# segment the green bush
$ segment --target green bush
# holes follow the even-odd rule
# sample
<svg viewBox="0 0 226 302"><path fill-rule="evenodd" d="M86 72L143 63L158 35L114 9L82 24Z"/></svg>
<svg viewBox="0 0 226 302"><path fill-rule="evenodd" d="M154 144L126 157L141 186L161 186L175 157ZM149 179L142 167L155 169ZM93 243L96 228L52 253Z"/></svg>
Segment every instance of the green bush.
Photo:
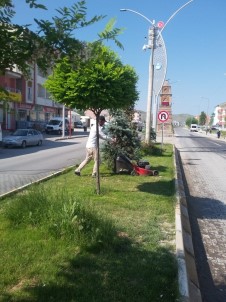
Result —
<svg viewBox="0 0 226 302"><path fill-rule="evenodd" d="M105 161L108 167L114 172L116 172L116 159L119 154L127 155L131 159L136 160L140 159L140 149L141 143L137 132L134 128L134 124L131 122L131 118L128 112L122 110L118 110L111 113L113 118L107 127L106 132L109 136L114 137L117 143L113 144L110 142L104 142L101 149L102 153L102 157Z"/></svg>

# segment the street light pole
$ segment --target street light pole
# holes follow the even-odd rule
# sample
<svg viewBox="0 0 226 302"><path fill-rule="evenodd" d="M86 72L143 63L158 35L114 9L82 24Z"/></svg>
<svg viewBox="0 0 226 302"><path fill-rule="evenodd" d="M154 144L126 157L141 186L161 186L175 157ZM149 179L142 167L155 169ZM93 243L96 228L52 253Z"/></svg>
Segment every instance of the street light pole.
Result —
<svg viewBox="0 0 226 302"><path fill-rule="evenodd" d="M145 45L143 49L147 48L152 49L150 57L149 66L149 71L148 90L147 103L146 122L146 126L145 143L150 144L151 124L152 104L153 92L154 70L154 66L153 62L154 58L154 50L156 46L157 48L156 41L161 37L161 33L166 26L173 17L181 10L190 3L194 0L190 0L173 13L162 28L160 31L156 25L155 27L155 22L154 20L152 21L142 14L141 13L134 10L128 9L129 8L120 9L120 11L128 11L136 14L142 17L152 25L149 29L148 36L149 37L148 41L148 45ZM157 32L158 30L158 34L156 34Z"/></svg>
<svg viewBox="0 0 226 302"><path fill-rule="evenodd" d="M149 64L149 68L148 89L147 101L146 122L145 143L149 143L150 142L151 130L151 123L152 105L153 91L154 71L154 63L153 65L154 57L154 51L155 45L156 31L157 27L155 27L155 22L154 20L152 21L142 14L136 11L129 9L120 9L120 11L128 11L137 14L142 17L150 23L151 25L148 32L148 44L143 47L144 50L148 49L152 49L150 56Z"/></svg>
<svg viewBox="0 0 226 302"><path fill-rule="evenodd" d="M147 103L146 122L145 143L147 143L147 145L150 141L151 133L151 121L152 107L153 91L154 71L154 66L153 62L154 58L155 36L155 28L153 25L153 27L149 29L149 36L150 46L148 47L152 48L149 64L149 73L148 88Z"/></svg>

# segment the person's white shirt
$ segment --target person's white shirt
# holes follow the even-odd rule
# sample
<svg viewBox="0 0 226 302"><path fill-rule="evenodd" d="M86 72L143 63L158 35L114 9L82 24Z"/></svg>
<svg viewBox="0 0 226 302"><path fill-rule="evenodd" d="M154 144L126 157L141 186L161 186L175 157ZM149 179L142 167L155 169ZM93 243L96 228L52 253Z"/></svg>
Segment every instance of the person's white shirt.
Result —
<svg viewBox="0 0 226 302"><path fill-rule="evenodd" d="M97 146L97 137L96 128L96 124L93 124L90 129L90 133L87 141L86 146L87 149L92 148L96 148ZM99 138L100 138L104 140L111 140L111 138L106 135L103 131L103 127L99 126Z"/></svg>

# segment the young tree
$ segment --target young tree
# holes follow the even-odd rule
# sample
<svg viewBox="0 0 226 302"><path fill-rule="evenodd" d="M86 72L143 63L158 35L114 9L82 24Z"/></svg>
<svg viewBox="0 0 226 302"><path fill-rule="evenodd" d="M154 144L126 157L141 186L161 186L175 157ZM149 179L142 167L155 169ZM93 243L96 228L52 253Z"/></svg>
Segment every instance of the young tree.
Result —
<svg viewBox="0 0 226 302"><path fill-rule="evenodd" d="M87 55L86 59L77 60L73 64L65 57L54 69L53 73L47 80L45 86L56 101L64 104L68 107L75 108L82 110L90 110L96 115L96 125L97 137L99 132L98 123L99 125L99 117L102 111L106 109L110 109L114 110L120 108L127 108L134 105L138 97L138 93L136 89L137 76L133 68L127 65L123 65L115 53L101 43L98 42L87 45ZM98 164L97 177L97 193L100 194L99 166ZM99 152L99 138L97 141L97 148Z"/></svg>
<svg viewBox="0 0 226 302"><path fill-rule="evenodd" d="M199 124L203 126L204 125L205 125L207 120L207 116L205 112L203 111L202 111L199 117Z"/></svg>
<svg viewBox="0 0 226 302"><path fill-rule="evenodd" d="M116 159L119 154L123 154L134 160L140 160L140 151L141 143L136 130L132 121L132 117L134 112L130 107L130 110L115 110L110 112L113 118L107 126L107 134L117 139L117 144L113 146L110 142L105 142L101 150L103 152L103 156L109 168L116 172Z"/></svg>

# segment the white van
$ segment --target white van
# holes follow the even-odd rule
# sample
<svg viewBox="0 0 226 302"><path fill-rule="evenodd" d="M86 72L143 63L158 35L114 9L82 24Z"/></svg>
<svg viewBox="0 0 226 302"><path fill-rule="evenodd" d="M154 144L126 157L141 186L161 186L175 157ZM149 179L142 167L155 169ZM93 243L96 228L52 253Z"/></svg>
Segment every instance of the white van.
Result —
<svg viewBox="0 0 226 302"><path fill-rule="evenodd" d="M48 135L48 133L55 132L59 134L62 134L63 120L63 118L61 117L53 117L48 123L45 128L45 131ZM65 118L65 132L69 132L69 127L70 123L68 118ZM71 129L74 129L73 122L71 125Z"/></svg>
<svg viewBox="0 0 226 302"><path fill-rule="evenodd" d="M190 128L190 132L198 132L200 127L196 124L191 124Z"/></svg>

